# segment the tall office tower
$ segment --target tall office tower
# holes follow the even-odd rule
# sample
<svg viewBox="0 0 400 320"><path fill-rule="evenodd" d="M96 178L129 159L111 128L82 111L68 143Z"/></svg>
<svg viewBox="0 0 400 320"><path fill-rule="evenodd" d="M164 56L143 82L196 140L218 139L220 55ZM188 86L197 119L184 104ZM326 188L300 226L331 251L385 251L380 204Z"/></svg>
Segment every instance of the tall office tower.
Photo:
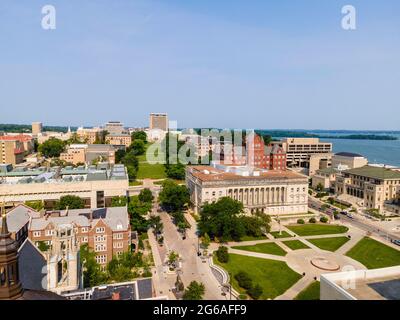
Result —
<svg viewBox="0 0 400 320"><path fill-rule="evenodd" d="M150 116L150 129L159 129L164 131L168 131L168 115L165 113L151 113Z"/></svg>
<svg viewBox="0 0 400 320"><path fill-rule="evenodd" d="M35 135L39 135L37 134L42 133L42 123L40 122L33 122L32 125L32 134Z"/></svg>
<svg viewBox="0 0 400 320"><path fill-rule="evenodd" d="M105 126L105 130L107 131L111 134L121 134L125 132L124 127L122 123L118 121L109 121Z"/></svg>

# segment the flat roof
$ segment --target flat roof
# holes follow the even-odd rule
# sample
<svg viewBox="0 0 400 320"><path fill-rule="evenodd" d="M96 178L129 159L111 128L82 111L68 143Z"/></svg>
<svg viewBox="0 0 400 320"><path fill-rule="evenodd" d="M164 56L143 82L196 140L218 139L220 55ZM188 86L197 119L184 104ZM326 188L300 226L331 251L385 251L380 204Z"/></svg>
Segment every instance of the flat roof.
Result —
<svg viewBox="0 0 400 320"><path fill-rule="evenodd" d="M353 158L360 157L364 157L361 155L356 153L346 152L341 152L334 154L337 156L349 157Z"/></svg>
<svg viewBox="0 0 400 320"><path fill-rule="evenodd" d="M346 170L343 172L349 174L367 177L370 178L382 180L399 179L400 179L400 173L399 171L395 171L387 168L381 167L376 167L367 165L363 167Z"/></svg>
<svg viewBox="0 0 400 320"><path fill-rule="evenodd" d="M280 180L284 179L288 180L295 179L307 179L307 177L289 170L273 170L269 171L261 169L255 169L253 170L259 174L255 175L246 175L233 172L227 172L223 170L215 168L211 166L190 166L189 169L195 177L203 181L212 181L235 180L263 180L267 179L272 180Z"/></svg>

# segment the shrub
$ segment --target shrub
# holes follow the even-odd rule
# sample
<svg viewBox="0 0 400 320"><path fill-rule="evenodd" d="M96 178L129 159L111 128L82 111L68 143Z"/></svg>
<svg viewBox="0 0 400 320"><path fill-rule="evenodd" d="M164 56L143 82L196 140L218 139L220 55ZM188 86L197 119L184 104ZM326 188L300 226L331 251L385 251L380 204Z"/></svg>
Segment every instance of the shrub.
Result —
<svg viewBox="0 0 400 320"><path fill-rule="evenodd" d="M239 286L247 290L249 290L253 287L252 282L252 280L248 273L243 271L239 271L235 276L235 278L238 282Z"/></svg>
<svg viewBox="0 0 400 320"><path fill-rule="evenodd" d="M258 284L255 285L255 286L247 290L247 292L253 299L258 300L261 296L263 294L263 290L261 286Z"/></svg>
<svg viewBox="0 0 400 320"><path fill-rule="evenodd" d="M329 222L328 221L328 218L324 216L323 215L320 219L320 222L325 223Z"/></svg>
<svg viewBox="0 0 400 320"><path fill-rule="evenodd" d="M297 222L297 224L305 224L305 221L302 219L298 219Z"/></svg>
<svg viewBox="0 0 400 320"><path fill-rule="evenodd" d="M216 252L217 258L219 262L223 263L227 263L229 260L228 248L224 246L220 246Z"/></svg>
<svg viewBox="0 0 400 320"><path fill-rule="evenodd" d="M239 297L240 300L247 300L247 295L245 294L240 294Z"/></svg>
<svg viewBox="0 0 400 320"><path fill-rule="evenodd" d="M309 223L316 223L316 219L313 217L309 219Z"/></svg>

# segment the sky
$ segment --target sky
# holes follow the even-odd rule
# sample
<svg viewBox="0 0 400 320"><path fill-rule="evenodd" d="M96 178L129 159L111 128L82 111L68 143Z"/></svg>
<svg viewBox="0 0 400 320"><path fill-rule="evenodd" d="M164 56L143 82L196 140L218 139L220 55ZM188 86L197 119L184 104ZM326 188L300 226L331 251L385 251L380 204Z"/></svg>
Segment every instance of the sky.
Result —
<svg viewBox="0 0 400 320"><path fill-rule="evenodd" d="M111 120L120 120L127 126L148 126L150 112L168 112L170 120L176 120L180 128L198 127L276 129L400 130L400 1L396 0L195 0L167 0L161 1L129 0L63 0L1 0L0 5L0 123L28 123L40 120L46 125L97 126ZM56 8L56 30L44 30L41 25L42 7L48 3ZM356 8L356 30L344 30L341 25L343 6L349 4Z"/></svg>

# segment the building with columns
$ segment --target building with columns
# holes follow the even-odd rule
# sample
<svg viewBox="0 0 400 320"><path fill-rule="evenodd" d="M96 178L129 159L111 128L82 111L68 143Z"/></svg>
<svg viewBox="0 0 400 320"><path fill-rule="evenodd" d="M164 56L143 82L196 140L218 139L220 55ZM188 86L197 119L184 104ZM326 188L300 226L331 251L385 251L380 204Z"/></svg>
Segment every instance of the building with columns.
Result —
<svg viewBox="0 0 400 320"><path fill-rule="evenodd" d="M242 202L246 213L253 213L258 210L259 211L271 215L293 214L304 213L308 211L308 177L291 171L265 170L252 168L244 166L227 166L214 164L211 166L188 166L186 172L186 184L190 193L190 198L196 212L198 212L203 204L218 201L219 198L228 197Z"/></svg>

